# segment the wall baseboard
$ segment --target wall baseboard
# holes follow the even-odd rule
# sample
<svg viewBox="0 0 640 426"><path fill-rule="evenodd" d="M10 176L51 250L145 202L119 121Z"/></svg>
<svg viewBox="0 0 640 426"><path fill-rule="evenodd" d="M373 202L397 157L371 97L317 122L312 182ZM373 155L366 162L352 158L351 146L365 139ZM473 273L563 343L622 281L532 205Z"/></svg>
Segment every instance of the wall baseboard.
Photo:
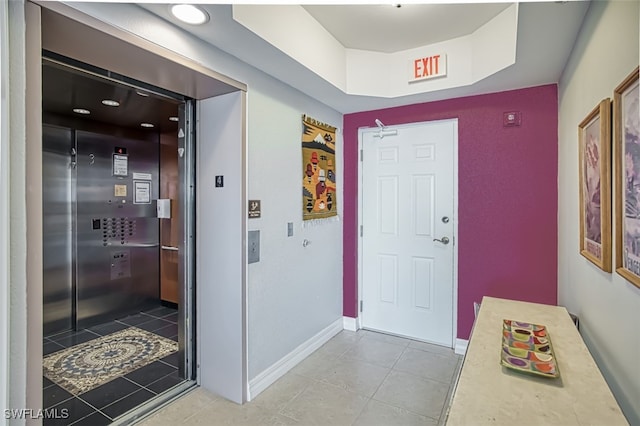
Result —
<svg viewBox="0 0 640 426"><path fill-rule="evenodd" d="M360 329L360 321L359 317L357 318L347 317L343 317L343 326L344 330L352 331L355 332Z"/></svg>
<svg viewBox="0 0 640 426"><path fill-rule="evenodd" d="M272 384L312 353L337 334L344 329L344 319L340 318L300 345L281 359L249 381L249 388L247 397L247 401L251 401Z"/></svg>
<svg viewBox="0 0 640 426"><path fill-rule="evenodd" d="M456 339L454 351L456 353L454 354L465 355L468 345L469 341L464 339Z"/></svg>

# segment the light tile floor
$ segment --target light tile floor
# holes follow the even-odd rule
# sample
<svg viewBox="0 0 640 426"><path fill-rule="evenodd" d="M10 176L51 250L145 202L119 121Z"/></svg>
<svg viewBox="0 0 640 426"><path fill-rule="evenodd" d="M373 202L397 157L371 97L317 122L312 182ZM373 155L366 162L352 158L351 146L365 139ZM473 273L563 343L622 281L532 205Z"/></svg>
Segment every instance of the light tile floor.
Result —
<svg viewBox="0 0 640 426"><path fill-rule="evenodd" d="M357 332L341 332L250 402L243 405L238 405L199 388L182 397L141 422L141 426L206 425L321 425L369 426L438 425L444 424L446 411L453 385L460 369L462 360L452 349L384 334L361 330Z"/></svg>

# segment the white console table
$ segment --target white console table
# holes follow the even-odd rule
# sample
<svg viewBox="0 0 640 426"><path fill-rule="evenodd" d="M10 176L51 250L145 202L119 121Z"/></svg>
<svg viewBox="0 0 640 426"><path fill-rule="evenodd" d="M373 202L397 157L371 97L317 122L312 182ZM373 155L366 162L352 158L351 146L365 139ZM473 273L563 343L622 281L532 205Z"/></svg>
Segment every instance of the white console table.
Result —
<svg viewBox="0 0 640 426"><path fill-rule="evenodd" d="M495 425L623 425L628 424L604 379L565 308L561 307L484 297L476 321L449 409L446 426ZM557 379L529 375L508 369L500 365L503 318L538 324L546 325L550 336L560 375Z"/></svg>

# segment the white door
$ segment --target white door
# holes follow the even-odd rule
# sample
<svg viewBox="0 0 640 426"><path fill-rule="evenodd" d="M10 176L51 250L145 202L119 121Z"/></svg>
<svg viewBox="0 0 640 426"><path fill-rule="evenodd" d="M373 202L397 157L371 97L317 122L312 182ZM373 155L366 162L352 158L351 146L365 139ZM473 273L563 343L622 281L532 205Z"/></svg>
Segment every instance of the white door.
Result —
<svg viewBox="0 0 640 426"><path fill-rule="evenodd" d="M362 224L361 251L362 305L361 319L363 327L452 347L453 341L454 284L453 279L455 196L454 178L455 174L454 148L457 143L457 119L388 127L382 133L377 129L362 130L361 209L360 219Z"/></svg>

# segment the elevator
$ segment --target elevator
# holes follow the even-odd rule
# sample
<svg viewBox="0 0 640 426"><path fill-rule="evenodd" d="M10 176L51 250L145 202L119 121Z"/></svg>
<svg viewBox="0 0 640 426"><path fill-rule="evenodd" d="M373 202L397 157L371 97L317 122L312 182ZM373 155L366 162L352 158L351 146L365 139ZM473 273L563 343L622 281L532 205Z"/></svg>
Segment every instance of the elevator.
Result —
<svg viewBox="0 0 640 426"><path fill-rule="evenodd" d="M215 57L203 64L158 42L154 42L60 2L27 2L27 86L26 149L30 152L31 167L27 164L26 173L30 186L27 194L25 218L27 225L36 231L28 235L29 247L36 253L26 257L32 292L27 308L43 315L29 315L25 323L11 325L14 333L27 333L29 344L34 347L43 341L43 351L17 351L15 357L25 357L28 367L27 399L40 406L39 398L57 395L56 388L43 376L43 397L36 385L43 361L62 350L82 348L89 332L107 333L104 324L78 329L77 318L79 300L77 256L77 203L51 200L55 187L70 199L79 195L71 183L48 186L49 181L75 173L69 152L43 149L42 130L54 127L59 138L75 141L80 132L133 140L146 140L145 134L154 133L160 138L159 198L170 199L170 219L159 218L159 301L176 300L171 321L177 322L177 335L160 334L178 343L178 352L171 355L173 359L159 361L176 367L178 372L149 385L128 377L128 382L144 387L136 396L150 391L158 394L145 402L123 395L107 407L131 404L127 413L116 416L118 422L130 422L197 384L235 402L242 402L248 396L246 341L246 255L245 251L246 223L244 208L246 197L246 132L247 124L246 85L216 71ZM48 89L65 86L61 83L47 84L46 66L52 52L55 66L59 55L65 58L61 62L75 74L76 69L133 88L117 109L89 108L91 115L84 118L68 110L72 107L82 108L83 94L99 93L95 88L62 90L51 98ZM137 108L126 108L141 99L137 89L153 98L158 97L178 106L179 126L165 130L166 118L152 129L140 127L139 113L159 110L138 104ZM223 170L226 177L224 190L213 190L209 173ZM47 157L63 157L64 167L43 172L42 167ZM84 401L99 411L114 417L90 401L91 396L83 393L55 406ZM45 331L44 327L53 317L63 321L62 329L70 327L70 331ZM164 306L140 313L164 317ZM124 318L113 322L147 329ZM50 277L54 275L72 277L53 283ZM69 215L50 217L51 212L70 211ZM98 214L98 218L112 218L111 214ZM215 273L197 267L205 264ZM154 369L155 362L143 368ZM129 385L115 390L124 392Z"/></svg>
<svg viewBox="0 0 640 426"><path fill-rule="evenodd" d="M70 330L76 330L124 317L164 303L177 307L179 303L178 278L179 222L178 207L178 141L181 131L184 138L185 105L188 100L178 95L132 84L125 78L105 71L79 67L75 62L50 53L43 60L43 330L45 336Z"/></svg>

